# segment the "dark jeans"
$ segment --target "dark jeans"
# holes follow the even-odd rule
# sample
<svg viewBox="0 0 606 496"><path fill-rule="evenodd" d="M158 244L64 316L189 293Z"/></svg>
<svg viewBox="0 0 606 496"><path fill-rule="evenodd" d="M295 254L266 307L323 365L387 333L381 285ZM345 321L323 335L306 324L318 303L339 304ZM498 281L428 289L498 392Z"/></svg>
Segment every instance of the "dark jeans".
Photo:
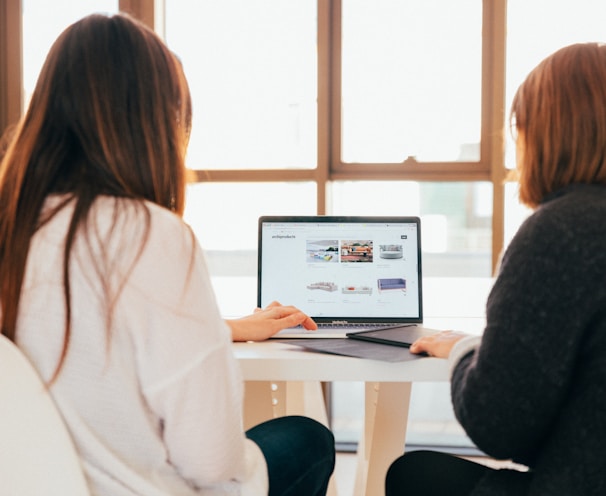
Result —
<svg viewBox="0 0 606 496"><path fill-rule="evenodd" d="M267 421L252 428L246 432L247 437L252 440L259 446L265 457L267 464L269 476L269 496L322 496L326 494L329 479L333 471L335 462L335 452L334 437L330 430L318 422L309 418L300 416L286 416Z"/></svg>
<svg viewBox="0 0 606 496"><path fill-rule="evenodd" d="M444 453L428 451L413 451L405 454L394 461L388 470L386 478L385 496L464 496L469 495L483 475L492 469L477 463Z"/></svg>

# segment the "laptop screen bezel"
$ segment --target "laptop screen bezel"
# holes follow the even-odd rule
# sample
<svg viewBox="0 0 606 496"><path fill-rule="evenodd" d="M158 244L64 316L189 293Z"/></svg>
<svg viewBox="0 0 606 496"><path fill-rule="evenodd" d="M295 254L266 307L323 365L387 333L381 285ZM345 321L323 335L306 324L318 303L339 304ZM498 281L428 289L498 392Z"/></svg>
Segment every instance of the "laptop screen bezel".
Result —
<svg viewBox="0 0 606 496"><path fill-rule="evenodd" d="M421 244L421 224L419 216L311 216L307 215L301 216L285 216L265 215L258 218L257 284L257 307L261 307L263 303L261 269L263 253L263 223L394 223L415 223L417 230L417 262L418 282L417 286L419 307L419 317L388 317L384 318L368 317L351 317L345 319L341 316L311 316L318 324L336 322L341 322L353 324L360 323L423 323L423 290ZM292 302L279 302L288 305Z"/></svg>

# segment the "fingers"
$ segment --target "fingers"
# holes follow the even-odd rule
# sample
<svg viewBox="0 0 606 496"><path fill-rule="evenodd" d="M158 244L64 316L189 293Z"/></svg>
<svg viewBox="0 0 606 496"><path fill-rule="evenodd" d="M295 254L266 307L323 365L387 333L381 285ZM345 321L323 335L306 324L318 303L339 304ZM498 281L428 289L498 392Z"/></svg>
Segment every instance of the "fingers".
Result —
<svg viewBox="0 0 606 496"><path fill-rule="evenodd" d="M431 354L428 349L429 343L429 337L421 337L411 344L409 348L410 352L414 354L426 353L431 356Z"/></svg>
<svg viewBox="0 0 606 496"><path fill-rule="evenodd" d="M425 353L431 356L442 358L447 358L454 344L465 336L465 334L457 331L447 330L449 331L442 331L429 336L421 337L411 344L410 348L410 352L416 354Z"/></svg>
<svg viewBox="0 0 606 496"><path fill-rule="evenodd" d="M277 301L273 301L264 308L256 308L253 313L259 315L259 318L266 322L266 325L270 325L271 329L274 333L285 328L301 325L308 330L317 330L317 325L313 319L297 308L293 306L285 306Z"/></svg>
<svg viewBox="0 0 606 496"><path fill-rule="evenodd" d="M317 324L307 315L294 306L284 306L274 301L275 305L266 307L266 310L272 312L275 319L279 321L280 325L280 328L293 327L301 324L305 329L312 330L317 330Z"/></svg>
<svg viewBox="0 0 606 496"><path fill-rule="evenodd" d="M409 350L410 352L414 354L418 354L424 352L423 345L420 341L420 340L424 338L419 338L410 345Z"/></svg>
<svg viewBox="0 0 606 496"><path fill-rule="evenodd" d="M299 310L291 306L288 313L284 314L280 317L281 323L284 327L293 327L298 325L302 325L305 329L310 330L317 330L317 324L308 316Z"/></svg>
<svg viewBox="0 0 606 496"><path fill-rule="evenodd" d="M303 314L305 318L301 323L305 329L310 330L316 330L319 328L318 327L314 320L310 317L304 314Z"/></svg>
<svg viewBox="0 0 606 496"><path fill-rule="evenodd" d="M255 308L253 313L257 313L261 311L266 310L273 308L282 306L279 302L275 301L272 301L271 303L267 305L264 309L259 307Z"/></svg>

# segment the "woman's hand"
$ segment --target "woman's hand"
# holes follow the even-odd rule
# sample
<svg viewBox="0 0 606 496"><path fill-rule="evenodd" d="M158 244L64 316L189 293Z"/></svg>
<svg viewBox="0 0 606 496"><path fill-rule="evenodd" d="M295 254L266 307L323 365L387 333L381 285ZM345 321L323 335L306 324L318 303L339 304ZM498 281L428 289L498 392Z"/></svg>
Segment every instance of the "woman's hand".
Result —
<svg viewBox="0 0 606 496"><path fill-rule="evenodd" d="M441 358L448 358L451 350L456 343L457 342L467 336L467 334L457 331L448 330L446 331L442 331L429 336L425 336L418 339L410 345L410 352L416 354L425 353L431 356Z"/></svg>
<svg viewBox="0 0 606 496"><path fill-rule="evenodd" d="M316 330L318 325L307 315L294 306L286 306L282 305L278 302L273 302L264 309L256 309L253 314L239 319L231 320L225 320L232 330L232 341L261 341L267 339L283 329L300 325L309 330Z"/></svg>

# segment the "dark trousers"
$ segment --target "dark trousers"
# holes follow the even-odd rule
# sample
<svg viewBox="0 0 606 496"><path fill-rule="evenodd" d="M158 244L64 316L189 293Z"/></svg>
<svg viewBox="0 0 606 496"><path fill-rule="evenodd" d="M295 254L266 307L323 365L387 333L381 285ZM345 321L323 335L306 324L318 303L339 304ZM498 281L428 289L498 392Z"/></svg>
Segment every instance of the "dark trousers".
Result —
<svg viewBox="0 0 606 496"><path fill-rule="evenodd" d="M318 422L309 418L300 416L286 416L267 421L252 428L246 432L247 437L252 440L259 446L265 457L267 463L269 478L269 496L322 496L326 494L329 479L334 469L335 461L335 452L334 437L330 430Z"/></svg>
<svg viewBox="0 0 606 496"><path fill-rule="evenodd" d="M428 451L414 451L405 454L394 461L388 470L386 477L385 496L468 496L485 473L494 469L451 455L443 453Z"/></svg>

